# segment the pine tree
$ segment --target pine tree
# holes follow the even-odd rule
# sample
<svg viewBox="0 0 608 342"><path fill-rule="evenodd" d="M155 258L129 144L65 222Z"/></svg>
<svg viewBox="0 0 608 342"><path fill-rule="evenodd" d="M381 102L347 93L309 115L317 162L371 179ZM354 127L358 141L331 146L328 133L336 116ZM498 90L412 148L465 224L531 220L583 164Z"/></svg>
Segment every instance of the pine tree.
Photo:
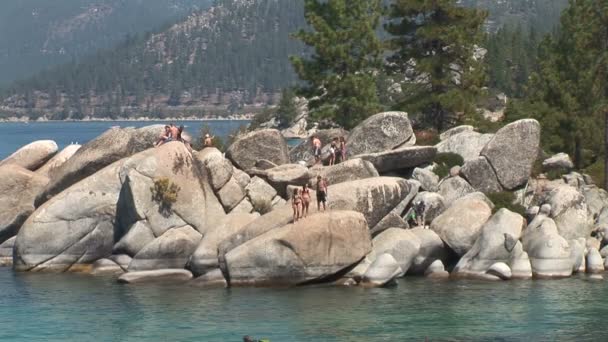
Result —
<svg viewBox="0 0 608 342"><path fill-rule="evenodd" d="M381 0L305 0L305 17L312 30L301 30L293 36L313 49L312 55L305 57L292 55L291 60L297 74L306 84L298 90L310 100L309 106L312 117L330 119L343 126L349 128L354 126L367 117L377 112L380 108L375 80L375 76L381 64L382 45L376 33L380 21L382 9Z"/></svg>
<svg viewBox="0 0 608 342"><path fill-rule="evenodd" d="M474 110L473 106L475 97L485 82L485 72L481 59L475 56L476 48L483 38L483 25L487 15L484 11L458 6L455 0L396 0L391 4L389 13L390 21L385 29L393 36L389 41L389 47L393 53L389 59L391 71L404 77L402 88L406 97L399 107L412 112L421 112L424 116L424 121L440 130L445 127L449 119L454 117L459 113L470 113Z"/></svg>
<svg viewBox="0 0 608 342"><path fill-rule="evenodd" d="M292 121L296 118L298 112L295 100L297 99L294 92L291 88L287 88L283 90L281 98L279 105L277 109L276 116L277 121L280 128L285 128L289 126Z"/></svg>

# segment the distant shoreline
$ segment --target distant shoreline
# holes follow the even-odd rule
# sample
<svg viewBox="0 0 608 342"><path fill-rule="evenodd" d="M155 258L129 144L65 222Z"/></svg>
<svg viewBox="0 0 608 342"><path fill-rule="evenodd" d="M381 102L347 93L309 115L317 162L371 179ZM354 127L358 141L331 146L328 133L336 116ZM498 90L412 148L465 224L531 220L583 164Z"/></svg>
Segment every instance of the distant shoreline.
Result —
<svg viewBox="0 0 608 342"><path fill-rule="evenodd" d="M252 119L248 117L230 118L195 118L191 117L179 118L174 117L162 119L141 117L143 118L119 118L115 119L107 118L85 119L81 120L70 119L62 120L53 120L49 119L39 120L30 120L15 118L0 119L0 123L37 123L54 122L52 123L61 122L73 122L77 123L94 122L159 122L198 121L202 122L207 121L251 121Z"/></svg>

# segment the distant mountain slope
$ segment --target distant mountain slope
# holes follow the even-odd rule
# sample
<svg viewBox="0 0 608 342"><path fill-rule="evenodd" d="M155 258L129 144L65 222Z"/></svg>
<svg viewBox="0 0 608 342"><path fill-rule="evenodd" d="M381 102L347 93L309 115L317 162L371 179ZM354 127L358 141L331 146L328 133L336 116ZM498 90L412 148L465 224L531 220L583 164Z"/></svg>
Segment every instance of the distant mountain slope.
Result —
<svg viewBox="0 0 608 342"><path fill-rule="evenodd" d="M67 62L74 58L89 54L100 48L108 48L125 39L127 35L140 33L156 29L164 23L175 20L186 15L195 9L201 9L209 7L213 0L3 0L0 5L0 84L5 84L19 78L23 78L49 66Z"/></svg>
<svg viewBox="0 0 608 342"><path fill-rule="evenodd" d="M305 26L303 11L303 0L216 0L212 8L194 12L182 21L149 35L130 38L116 47L83 59L36 75L24 81L14 83L1 97L0 113L5 116L22 115L33 117L42 116L56 119L94 117L164 116L176 113L199 116L213 112L234 112L246 104L260 106L276 101L276 94L281 88L294 83L296 79L288 60L288 55L304 53L303 45L290 38L290 34ZM546 31L558 22L560 7L566 0L460 0L461 5L485 7L490 11L489 30L507 23L533 27L540 31Z"/></svg>

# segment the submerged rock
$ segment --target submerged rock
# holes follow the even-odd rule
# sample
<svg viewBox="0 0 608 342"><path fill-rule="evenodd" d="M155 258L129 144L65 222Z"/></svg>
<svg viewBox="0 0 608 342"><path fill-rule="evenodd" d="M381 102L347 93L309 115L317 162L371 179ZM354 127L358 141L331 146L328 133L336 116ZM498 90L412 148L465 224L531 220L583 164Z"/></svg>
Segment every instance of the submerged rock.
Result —
<svg viewBox="0 0 608 342"><path fill-rule="evenodd" d="M164 269L160 270L131 272L124 273L118 278L118 282L127 284L146 283L164 282L177 283L182 283L190 281L192 278L192 273L183 269Z"/></svg>

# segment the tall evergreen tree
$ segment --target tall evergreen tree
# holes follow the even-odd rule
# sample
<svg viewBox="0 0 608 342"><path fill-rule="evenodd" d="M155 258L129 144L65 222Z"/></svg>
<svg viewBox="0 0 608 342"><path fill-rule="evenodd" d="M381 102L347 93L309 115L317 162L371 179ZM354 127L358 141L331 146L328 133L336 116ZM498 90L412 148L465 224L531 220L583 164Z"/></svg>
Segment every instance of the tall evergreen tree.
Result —
<svg viewBox="0 0 608 342"><path fill-rule="evenodd" d="M310 99L309 106L313 117L330 119L345 127L352 127L380 109L376 85L375 76L381 65L382 45L376 31L380 23L382 8L382 0L305 0L305 17L312 30L301 30L293 35L314 50L310 56L292 56L291 60L297 74L306 84L300 88L301 93Z"/></svg>
<svg viewBox="0 0 608 342"><path fill-rule="evenodd" d="M385 27L392 37L389 41L389 49L393 52L389 59L389 65L393 72L403 75L404 80L402 87L405 99L400 105L403 109L424 114L424 121L441 130L459 113L472 112L475 98L485 81L485 72L480 56L475 56L476 48L483 38L483 25L487 14L481 10L459 6L455 0L396 0L391 4L389 13L390 21Z"/></svg>
<svg viewBox="0 0 608 342"><path fill-rule="evenodd" d="M280 128L285 128L289 126L292 121L296 118L298 111L296 103L296 98L293 89L289 88L285 88L282 93L281 99L278 106L276 113L276 117Z"/></svg>

